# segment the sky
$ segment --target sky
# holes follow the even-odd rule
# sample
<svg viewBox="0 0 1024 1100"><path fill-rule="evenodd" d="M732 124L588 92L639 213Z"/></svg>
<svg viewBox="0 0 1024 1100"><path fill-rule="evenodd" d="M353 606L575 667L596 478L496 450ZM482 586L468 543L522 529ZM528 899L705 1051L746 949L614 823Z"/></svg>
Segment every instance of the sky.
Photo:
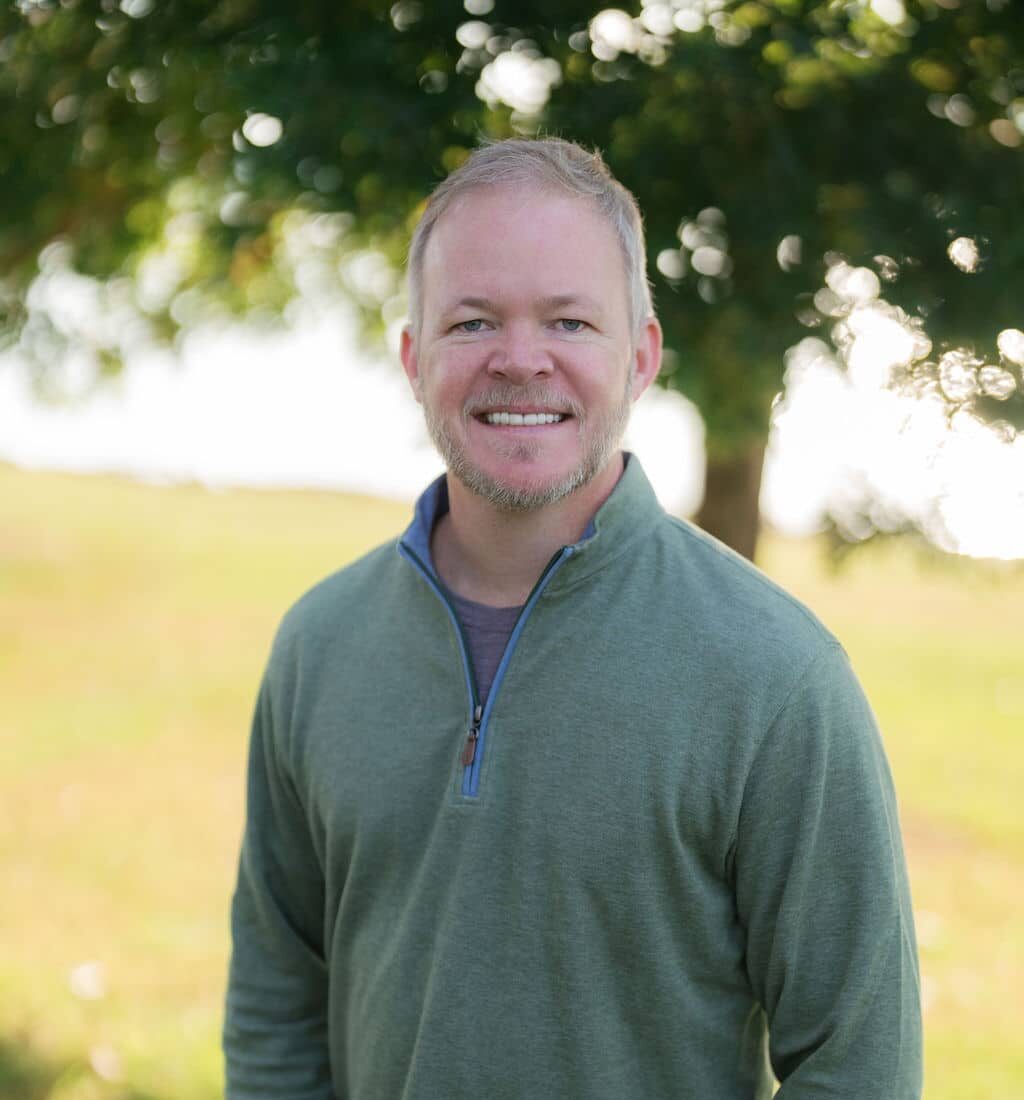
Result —
<svg viewBox="0 0 1024 1100"><path fill-rule="evenodd" d="M441 470L398 362L370 362L358 352L352 318L341 308L299 320L290 330L269 334L236 329L190 335L177 358L155 353L134 359L118 381L61 406L41 405L31 395L27 374L12 355L0 360L0 460L31 468L120 473L155 482L195 481L218 489L235 485L336 488L410 500ZM840 371L812 340L790 354L786 397L777 405L762 490L762 515L772 526L790 535L808 534L819 528L823 510L856 503L864 489L906 515L941 515L949 548L977 556L1024 557L1024 438L1007 445L989 431L964 423L951 433L937 407L891 393L878 385L878 373ZM638 455L664 507L691 516L699 506L704 472L702 421L694 407L682 397L654 388L636 405L625 445ZM71 363L65 375L69 391L84 386Z"/></svg>

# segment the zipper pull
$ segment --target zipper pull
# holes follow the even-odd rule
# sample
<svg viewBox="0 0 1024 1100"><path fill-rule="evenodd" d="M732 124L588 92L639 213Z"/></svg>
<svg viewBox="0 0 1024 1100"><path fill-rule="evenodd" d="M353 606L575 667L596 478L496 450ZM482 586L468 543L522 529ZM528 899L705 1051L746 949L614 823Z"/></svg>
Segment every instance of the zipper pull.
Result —
<svg viewBox="0 0 1024 1100"><path fill-rule="evenodd" d="M461 763L467 767L471 766L475 758L476 748L479 737L479 731L482 718L482 705L478 704L475 709L473 719L461 757Z"/></svg>

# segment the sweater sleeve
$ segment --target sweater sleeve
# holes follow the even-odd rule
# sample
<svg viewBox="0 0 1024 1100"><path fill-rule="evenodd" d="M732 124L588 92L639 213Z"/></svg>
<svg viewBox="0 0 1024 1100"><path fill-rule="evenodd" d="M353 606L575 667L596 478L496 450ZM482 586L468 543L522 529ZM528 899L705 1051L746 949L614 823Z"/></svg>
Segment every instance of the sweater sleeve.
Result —
<svg viewBox="0 0 1024 1100"><path fill-rule="evenodd" d="M231 916L232 944L223 1039L227 1100L333 1100L327 1044L327 972L323 945L324 878L303 808L283 762L275 727L275 711L268 679L264 680L257 703L249 749L246 823Z"/></svg>
<svg viewBox="0 0 1024 1100"><path fill-rule="evenodd" d="M737 908L746 933L747 967L752 987L768 1017L770 1062L781 1085L776 1100L917 1100L921 1090L921 1029L918 964L909 889L891 777L874 718L840 646L832 644L807 668L763 738L746 783L734 854Z"/></svg>

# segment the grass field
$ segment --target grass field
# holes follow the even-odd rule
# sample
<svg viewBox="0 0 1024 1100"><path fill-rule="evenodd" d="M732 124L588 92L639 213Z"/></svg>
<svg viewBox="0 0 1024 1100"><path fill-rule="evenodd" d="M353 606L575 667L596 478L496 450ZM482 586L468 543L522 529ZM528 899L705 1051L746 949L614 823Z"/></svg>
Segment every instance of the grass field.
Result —
<svg viewBox="0 0 1024 1100"><path fill-rule="evenodd" d="M160 488L111 479L22 472L0 466L0 1044L0 1100L208 1100L221 1094L218 1038L227 947L227 910L241 825L243 764L250 708L274 627L284 607L312 582L405 525L408 507L343 495ZM869 550L836 578L823 568L818 546L767 539L762 566L815 609L846 645L883 725L900 796L921 944L927 1035L927 1100L1013 1100L1024 1095L1024 818L1019 797L1024 785L1024 573L966 568L927 569L901 548Z"/></svg>

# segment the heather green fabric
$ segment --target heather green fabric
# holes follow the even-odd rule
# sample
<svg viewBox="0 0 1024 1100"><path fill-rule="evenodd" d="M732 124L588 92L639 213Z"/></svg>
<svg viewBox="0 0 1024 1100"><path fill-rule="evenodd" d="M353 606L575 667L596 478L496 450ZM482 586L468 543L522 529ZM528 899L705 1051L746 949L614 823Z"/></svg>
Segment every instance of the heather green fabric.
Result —
<svg viewBox="0 0 1024 1100"><path fill-rule="evenodd" d="M891 780L875 723L840 646L809 612L742 560L691 526L664 515L635 459L596 518L596 532L556 573L529 618L494 701L477 799L461 795L468 701L457 636L441 602L392 542L318 585L288 613L278 634L257 704L251 744L247 823L232 916L234 941L224 1038L229 1100L524 1100L528 1098L748 1100L772 1095L769 1054L785 1100L903 1100L920 1094L921 1044L917 962L910 902Z"/></svg>

